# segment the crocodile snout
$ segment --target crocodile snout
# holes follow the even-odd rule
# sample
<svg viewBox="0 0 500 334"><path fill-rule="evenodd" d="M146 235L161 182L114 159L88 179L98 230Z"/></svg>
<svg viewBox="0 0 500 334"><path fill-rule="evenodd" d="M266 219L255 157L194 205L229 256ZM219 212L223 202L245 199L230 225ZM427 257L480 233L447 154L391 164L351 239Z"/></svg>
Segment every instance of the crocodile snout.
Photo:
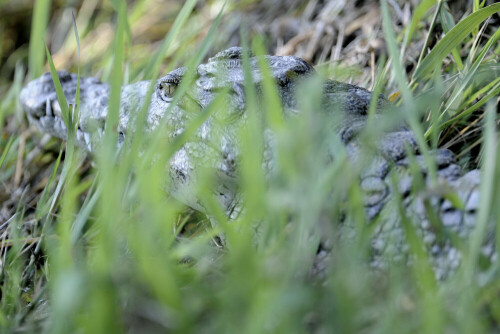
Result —
<svg viewBox="0 0 500 334"><path fill-rule="evenodd" d="M24 110L32 117L38 118L46 116L60 116L60 108L57 100L57 96L51 73L45 73L39 78L29 83L27 86L22 89L20 96L20 103ZM58 71L57 73L63 89L65 96L70 99L75 95L76 91L77 75L65 71Z"/></svg>

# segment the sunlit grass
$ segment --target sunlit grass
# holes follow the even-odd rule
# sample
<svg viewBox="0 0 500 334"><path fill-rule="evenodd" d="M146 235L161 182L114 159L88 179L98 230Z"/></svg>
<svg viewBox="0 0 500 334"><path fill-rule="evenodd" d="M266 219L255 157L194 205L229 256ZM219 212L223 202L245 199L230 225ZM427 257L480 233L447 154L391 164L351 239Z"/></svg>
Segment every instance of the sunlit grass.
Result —
<svg viewBox="0 0 500 334"><path fill-rule="evenodd" d="M141 106L134 136L130 135L118 153L115 147L121 84L126 81L123 69L127 61L128 19L124 2L114 1L117 19L112 58L108 59L111 91L105 140L95 154L95 165L88 175L79 175L83 154L70 140L63 155L54 161L44 193L36 205L37 217L43 224L36 246L44 256L43 267L35 267L24 251L28 244L21 237L24 207L20 207L9 228L10 249L2 239L2 287L0 326L6 328L43 329L47 333L191 332L296 333L309 332L473 332L493 330L500 317L497 297L500 287L496 263L480 276L478 253L488 224L500 221L500 212L493 202L498 194L500 175L496 128L495 99L500 91L498 77L478 75L482 67L499 74L498 59L491 55L500 34L480 38L482 22L500 9L500 4L482 8L477 0L472 14L453 27L447 27L448 34L439 41L409 76L405 74L400 58L401 47L393 30L385 0L382 4L389 61L381 63L377 80L397 86L401 94L399 113L371 120L360 137L372 142L394 122L405 119L415 133L429 169L437 169L431 155L446 130L486 105L481 194L477 232L465 242L465 269L446 281L437 282L422 242L396 193L393 208L400 217L415 260L410 266L389 260L384 271L370 268L370 238L379 221L367 222L359 180L363 165L373 157L367 148L366 158L357 164L348 159L345 146L332 130L336 115L320 112L321 78L310 78L299 87L298 115L283 118L281 101L265 61L260 63L263 75L260 96L252 83L247 54L243 59L247 119L225 124L225 90L205 110L191 109L183 135L170 139L164 124L151 133L143 130L148 105ZM207 214L186 214L185 204L166 193L171 182L167 166L172 154L196 136L197 128L209 118L221 127L235 126L241 153L238 179L244 211L231 221L212 192L221 178L210 167L196 173L197 183L185 191L198 197ZM160 64L189 20L195 1L187 1L154 57L132 72L154 80L160 75ZM174 103L182 99L194 81L194 70L206 57L220 22L220 14L202 43L191 56L182 54L190 71L176 92ZM0 138L0 171L8 177L13 173L21 138ZM311 272L319 245L326 240L333 243L325 278L313 278ZM276 166L267 176L262 168L267 127L274 133ZM258 56L267 53L260 38L249 39L243 32L244 45ZM425 0L413 18L421 19L433 7ZM41 55L30 63L30 74L41 73ZM457 61L458 55L474 40L476 51ZM180 232L186 224L198 224L195 235ZM404 43L409 43L418 24L413 19ZM70 108L64 108L65 122L72 124ZM52 74L57 78L50 54L46 54ZM60 104L66 106L61 90L56 83ZM45 31L38 15L33 24ZM334 160L325 159L325 152L335 152ZM338 238L341 232L348 236L350 229L355 233L349 238ZM453 59L444 69L443 58ZM417 170L412 170L414 180L421 176ZM441 70L451 79L441 79Z"/></svg>

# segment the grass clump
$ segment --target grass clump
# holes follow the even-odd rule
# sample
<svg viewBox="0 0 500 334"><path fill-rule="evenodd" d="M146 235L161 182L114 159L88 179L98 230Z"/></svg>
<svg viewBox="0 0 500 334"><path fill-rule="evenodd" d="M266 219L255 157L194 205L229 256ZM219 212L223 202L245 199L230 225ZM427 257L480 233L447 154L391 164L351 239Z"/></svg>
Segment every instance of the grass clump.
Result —
<svg viewBox="0 0 500 334"><path fill-rule="evenodd" d="M464 168L478 166L482 169L481 198L476 229L470 239L457 242L464 254L462 269L445 281L437 282L423 242L397 195L394 210L401 217L413 262L389 261L381 271L370 268L372 236L380 221L370 222L365 214L359 178L363 166L348 159L347 149L333 130L335 118L320 113L321 77L314 77L301 86L297 116L283 117L280 98L265 62L260 63L263 80L259 93L251 83L248 56L244 57L246 116L244 121L230 119L225 103L231 92L222 92L207 108L188 110L184 134L171 141L165 123L150 134L143 131L148 106L140 107L135 131L130 132L120 151L116 152L116 126L108 126L102 148L96 152L94 168L70 140L65 149L53 140L51 149L39 149L30 133L22 132L0 138L0 180L10 185L21 162L42 164L39 179L17 197L16 207L5 228L0 251L2 255L0 327L7 331L42 331L51 333L176 332L392 332L494 331L498 325L499 276L498 263L484 265L479 253L484 239L498 233L499 212L494 203L499 187L497 131L498 81L497 31L488 37L484 20L500 11L498 3L487 7L475 0L473 12L456 24L448 19L444 6L436 13L445 35L422 53L421 61L406 75L399 40L409 46L419 27L412 19L406 34L393 31L388 4L382 1L382 17L389 61L380 60L377 81L398 92L394 104L403 106L385 119L389 123L405 120L416 135L429 170L436 169L431 150L444 145L457 149ZM177 90L172 107L186 95L194 78L194 68L206 58L219 30L224 11L219 11L200 46L180 45L179 33L196 25L195 1L186 1L154 57L137 64L129 62L131 21L138 20L146 2L139 0L129 17L124 2L113 1L117 19L113 51L103 59L111 88L108 123L117 125L121 84L138 79L157 79L163 58L175 51L174 64L182 59L188 64L188 77ZM232 126L242 148L238 184L244 209L235 219L229 219L213 194L222 180L212 168L200 169L187 192L198 199L207 215L195 212L165 192L172 184L166 165L180 147L195 138L198 127L209 119L222 128ZM263 171L266 129L273 130L276 149L276 165L270 174ZM11 118L21 83L13 84L12 97L2 99L0 119ZM359 137L371 139L381 135L381 119L374 118ZM244 32L242 42L258 56L267 53L259 37L247 41ZM30 74L40 73L43 66L31 50ZM432 8L426 0L414 14L416 19ZM310 274L326 264L322 279ZM41 15L34 16L33 25L43 29ZM462 205L455 194L446 194L457 206ZM335 152L333 159L322 158L325 151ZM330 251L318 254L321 242ZM71 124L71 111L66 109L67 124ZM49 8L40 1L40 14ZM426 191L422 183L414 191ZM183 51L196 49L192 56ZM43 193L34 195L36 186ZM51 71L55 69L48 54ZM36 158L29 155L38 149Z"/></svg>

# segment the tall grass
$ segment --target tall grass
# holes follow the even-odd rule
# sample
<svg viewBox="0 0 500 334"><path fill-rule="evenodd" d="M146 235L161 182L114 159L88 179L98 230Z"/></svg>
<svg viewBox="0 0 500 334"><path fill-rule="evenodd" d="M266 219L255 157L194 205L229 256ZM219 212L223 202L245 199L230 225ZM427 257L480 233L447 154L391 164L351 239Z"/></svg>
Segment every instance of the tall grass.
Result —
<svg viewBox="0 0 500 334"><path fill-rule="evenodd" d="M388 123L404 119L416 134L420 148L427 155L427 167L436 169L428 142L433 149L450 125L463 122L482 106L488 104L484 123L481 198L477 230L464 247L464 270L446 281L437 282L421 240L396 193L394 210L400 216L415 261L411 264L389 261L383 271L370 268L370 238L380 221L368 222L363 209L363 195L358 181L363 165L374 155L367 150L366 159L357 164L349 160L346 148L332 129L337 115L321 113L321 77L310 78L300 86L296 116L284 117L282 104L267 64L261 60L262 82L259 93L253 84L248 55L244 55L246 118L235 120L224 105L232 92L225 90L206 108L187 110L184 134L173 139L168 137L168 124L161 124L152 134L143 130L148 106L138 106L138 127L130 132L120 152L115 147L123 70L127 60L128 19L124 2L115 1L117 21L109 81L111 89L105 141L95 155L95 166L89 175L78 174L83 162L81 151L68 142L64 159L60 153L41 200L37 204L37 217L43 224L35 244L44 258L40 268L24 255L29 243L19 233L24 214L21 206L9 227L9 240L2 240L2 287L0 326L5 330L41 331L49 333L194 332L291 333L314 332L495 332L500 316L497 297L500 289L498 263L481 272L478 252L488 225L500 222L499 212L493 201L500 188L499 151L495 129L498 119L494 109L499 90L498 75L479 76L481 69L499 73L497 58L491 53L500 34L482 38L480 26L487 17L500 10L499 4L483 8L475 1L474 13L447 30L446 34L422 60L410 77L404 74L398 37L394 34L386 1L382 1L383 22L391 67L380 68L381 82L395 83L401 92L400 113L386 117ZM215 129L234 128L241 151L237 181L244 210L234 219L228 219L223 207L214 199L214 190L222 180L213 168L199 168L195 183L185 191L205 207L205 214L195 213L165 191L171 184L167 162L184 143L195 141L199 126L209 119ZM156 55L137 72L152 80L157 78L161 62L188 19L196 1L187 1ZM184 98L194 81L194 69L205 58L220 21L220 13L201 45L186 62L190 71L174 97L174 104ZM320 242L333 244L322 279L311 276ZM1 140L0 167L3 173L12 166L19 139ZM274 165L267 174L264 170L267 129L273 130ZM431 9L434 2L424 1L415 14L404 43L409 43L417 28L415 21ZM258 56L267 53L260 38L249 39L243 31L244 46ZM359 136L374 140L384 126L375 118ZM66 106L50 54L46 55L56 83L60 104ZM457 53L473 42L476 50L457 62ZM30 73L40 73L40 59L30 63ZM196 165L202 166L211 153L208 147ZM64 107L65 122L71 126L71 111ZM214 133L214 145L220 144L220 133ZM326 158L325 152L336 152L333 161ZM34 25L41 26L39 15L34 17ZM456 194L447 194L459 206ZM37 11L49 10L46 2ZM452 62L444 69L445 56ZM442 80L442 71L452 80ZM430 107L425 99L437 102Z"/></svg>
<svg viewBox="0 0 500 334"><path fill-rule="evenodd" d="M29 51L29 65L30 73L32 78L37 78L43 73L44 53L39 50L43 50L45 32L47 27L50 5L51 5L49 0L36 1L35 3L33 12L33 16L31 28L31 35Z"/></svg>

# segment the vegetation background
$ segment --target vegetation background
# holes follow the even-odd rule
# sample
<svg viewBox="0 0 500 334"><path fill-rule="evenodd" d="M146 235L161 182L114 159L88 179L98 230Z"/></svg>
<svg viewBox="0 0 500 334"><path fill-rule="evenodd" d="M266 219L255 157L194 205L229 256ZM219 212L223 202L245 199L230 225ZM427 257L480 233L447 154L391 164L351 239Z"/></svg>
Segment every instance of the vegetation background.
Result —
<svg viewBox="0 0 500 334"><path fill-rule="evenodd" d="M57 69L65 69L116 83L155 78L202 55L204 59L229 46L242 45L241 27L246 27L250 37L260 36L269 54L296 55L314 64L322 76L379 90L396 103L412 104L420 113L421 129L431 148L438 146L453 149L463 169L484 168L483 182L491 185L482 192L482 209L488 222L499 223L498 196L500 175L496 139L500 87L499 40L499 17L496 1L352 1L332 0L210 1L100 1L0 0L0 258L0 328L5 332L91 333L138 332L325 332L498 332L500 313L498 264L491 264L485 273L472 276L463 273L443 282L436 282L432 274L413 266L391 264L385 272L372 271L367 265L369 239L340 243L332 254L318 263L317 249L322 234L335 235L339 218L325 222L321 219L322 207L342 208L342 196L326 197L321 180L310 182L300 175L331 175L327 186L349 196L348 213L360 212L353 179L357 176L349 164L317 167L314 152L318 145L314 127L304 130L303 124L291 124L281 134L285 151L283 179L269 185L248 158L242 165L242 179L249 213L238 222L229 222L212 208L220 224L213 228L206 217L169 198L158 185L168 182L161 164L152 167L132 153L111 161L96 157L95 167L84 153L31 128L18 104L22 85L49 69L45 54L45 42ZM167 162L169 145L160 139L149 146L165 151L157 160ZM323 278L311 277L311 268L327 264ZM218 247L220 231L226 236L229 247ZM79 45L75 36L72 14L76 17ZM263 221L257 234L254 221ZM258 157L250 146L245 153ZM460 21L468 23L453 30ZM432 98L434 109L425 99Z"/></svg>

